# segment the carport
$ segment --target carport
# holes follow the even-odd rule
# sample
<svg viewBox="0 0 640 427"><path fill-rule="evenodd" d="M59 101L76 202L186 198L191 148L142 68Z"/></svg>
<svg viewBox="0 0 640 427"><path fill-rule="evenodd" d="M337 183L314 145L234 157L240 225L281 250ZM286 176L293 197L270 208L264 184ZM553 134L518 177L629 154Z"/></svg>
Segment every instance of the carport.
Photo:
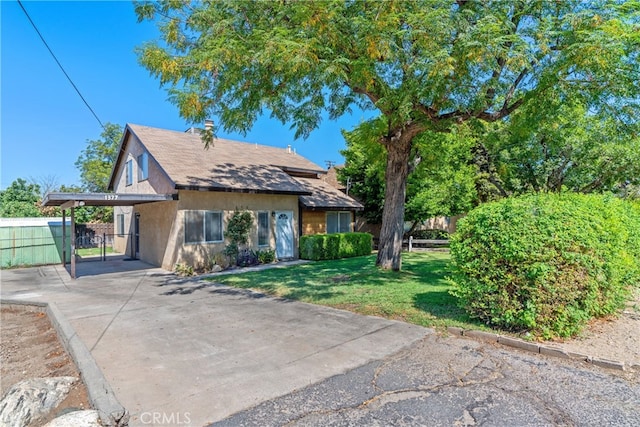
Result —
<svg viewBox="0 0 640 427"><path fill-rule="evenodd" d="M42 204L44 206L61 207L63 220L62 246L63 250L62 263L66 270L66 210L70 209L71 236L72 236L70 248L72 255L75 254L76 245L75 240L76 225L75 222L75 208L85 206L134 206L140 204L166 201L177 200L177 194L144 194L122 193L75 193L53 192L45 194ZM76 279L76 256L71 256L70 267L70 277Z"/></svg>

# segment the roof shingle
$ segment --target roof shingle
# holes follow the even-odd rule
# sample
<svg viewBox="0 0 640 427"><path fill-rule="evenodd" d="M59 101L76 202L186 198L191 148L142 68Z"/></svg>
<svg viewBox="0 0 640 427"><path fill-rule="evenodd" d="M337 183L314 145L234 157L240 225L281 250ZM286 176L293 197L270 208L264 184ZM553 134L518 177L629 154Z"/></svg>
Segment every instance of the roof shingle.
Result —
<svg viewBox="0 0 640 427"><path fill-rule="evenodd" d="M301 195L299 198L300 202L308 209L330 209L363 210L363 205L321 179L300 178L294 178L311 194L307 195Z"/></svg>
<svg viewBox="0 0 640 427"><path fill-rule="evenodd" d="M299 194L307 194L307 190L281 169L286 168L307 171L311 173L325 173L321 167L299 155L286 149L223 139L215 139L212 145L206 150L199 134L180 132L137 125L129 124L128 127L160 165L178 188L204 188L223 191L242 191Z"/></svg>

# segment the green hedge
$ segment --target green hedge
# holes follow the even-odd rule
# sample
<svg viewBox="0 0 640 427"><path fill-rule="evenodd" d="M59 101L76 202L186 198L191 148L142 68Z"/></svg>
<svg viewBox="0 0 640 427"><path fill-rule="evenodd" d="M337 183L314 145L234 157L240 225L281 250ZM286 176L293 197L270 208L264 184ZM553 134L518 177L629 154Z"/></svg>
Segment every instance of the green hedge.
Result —
<svg viewBox="0 0 640 427"><path fill-rule="evenodd" d="M460 298L461 304L472 315L498 327L519 331L529 331L544 338L576 335L590 318L615 313L628 298L631 286L640 286L640 211L629 203L612 196L567 194L538 194L506 199L478 207L458 223L457 231L452 237L450 244L454 273L450 280L454 286L453 294Z"/></svg>
<svg viewBox="0 0 640 427"><path fill-rule="evenodd" d="M372 250L372 235L368 233L335 233L330 234L305 235L300 238L300 258L312 260L326 260L361 256L370 254Z"/></svg>

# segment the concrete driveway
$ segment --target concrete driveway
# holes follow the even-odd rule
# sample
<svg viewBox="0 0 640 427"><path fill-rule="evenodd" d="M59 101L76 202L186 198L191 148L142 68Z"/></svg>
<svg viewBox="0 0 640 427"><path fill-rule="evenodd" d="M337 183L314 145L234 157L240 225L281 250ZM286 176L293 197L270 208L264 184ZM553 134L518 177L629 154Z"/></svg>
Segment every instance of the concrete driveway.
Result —
<svg viewBox="0 0 640 427"><path fill-rule="evenodd" d="M140 262L119 260L78 264L79 279L73 281L61 266L1 271L1 298L54 302L68 319L95 359L119 400L131 413L131 425L203 425L220 420L232 414L390 355L430 334L431 330L411 325L298 302L278 300L250 292L207 283L180 279L165 271Z"/></svg>

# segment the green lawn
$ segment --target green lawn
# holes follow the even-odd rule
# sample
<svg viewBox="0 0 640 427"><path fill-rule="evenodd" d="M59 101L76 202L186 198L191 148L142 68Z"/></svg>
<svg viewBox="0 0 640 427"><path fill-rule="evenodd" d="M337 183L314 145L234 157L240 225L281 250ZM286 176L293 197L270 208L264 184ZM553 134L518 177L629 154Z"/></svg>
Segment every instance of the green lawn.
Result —
<svg viewBox="0 0 640 427"><path fill-rule="evenodd" d="M99 248L83 248L77 249L77 254L80 256L97 256L101 255L101 248L97 247ZM109 254L114 252L112 247L106 247L106 253Z"/></svg>
<svg viewBox="0 0 640 427"><path fill-rule="evenodd" d="M450 286L445 281L450 263L450 254L441 252L403 253L403 267L401 272L383 271L375 268L375 255L331 261L324 261L283 268L213 278L207 279L235 287L254 289L271 295L344 309L363 314L380 316L430 327L442 328L448 326L478 329L488 329L481 324L470 319L463 310L456 305L456 298L449 294Z"/></svg>

